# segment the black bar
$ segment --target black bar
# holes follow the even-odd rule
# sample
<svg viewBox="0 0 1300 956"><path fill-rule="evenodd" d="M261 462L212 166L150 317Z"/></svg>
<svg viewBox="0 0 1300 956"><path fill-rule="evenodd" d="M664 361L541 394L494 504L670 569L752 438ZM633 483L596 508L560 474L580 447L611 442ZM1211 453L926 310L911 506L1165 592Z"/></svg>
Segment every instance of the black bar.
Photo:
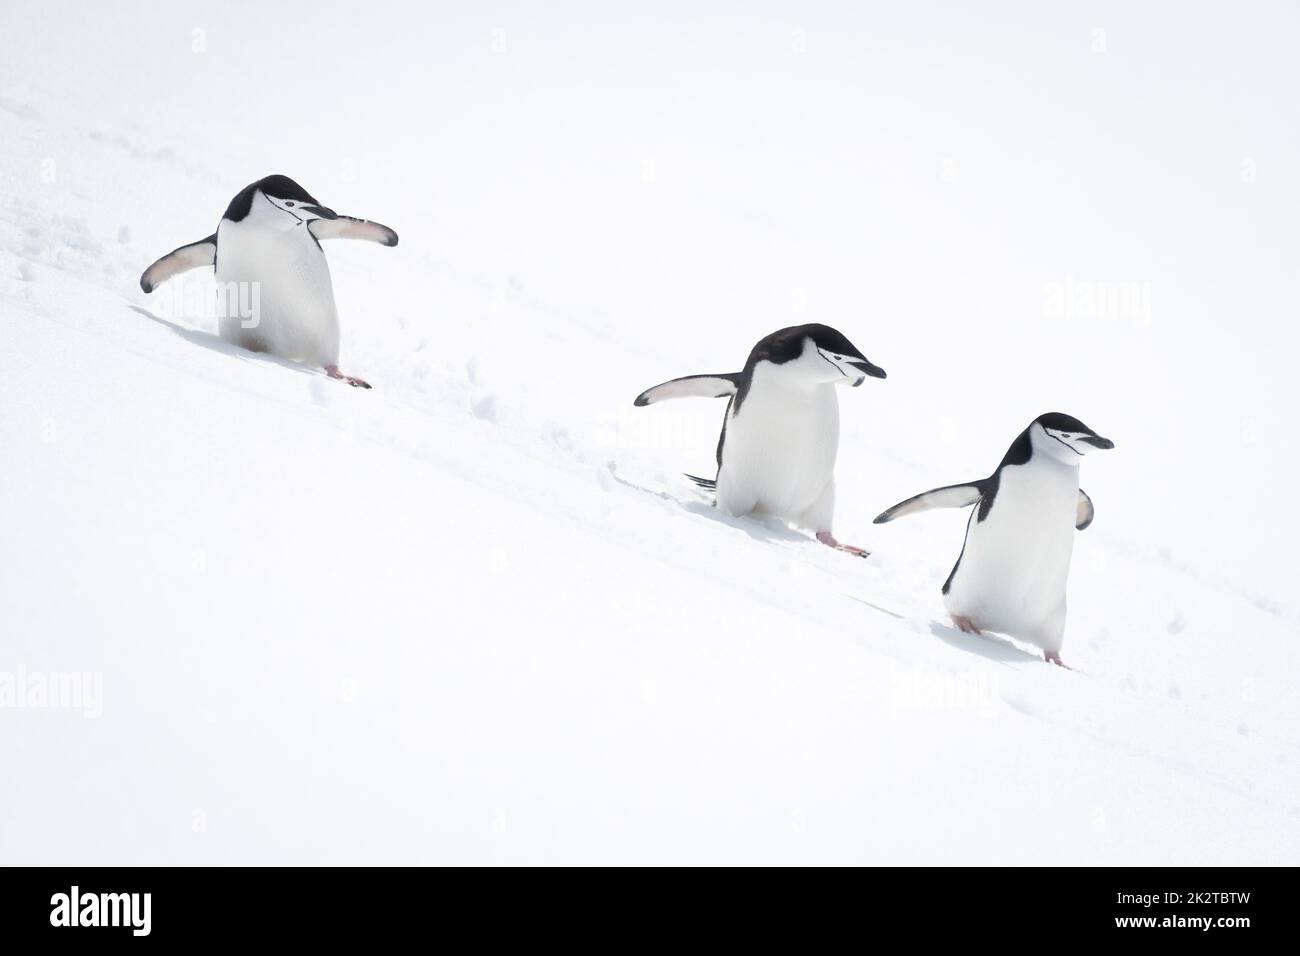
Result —
<svg viewBox="0 0 1300 956"><path fill-rule="evenodd" d="M730 872L618 873L591 880L588 873L461 874L425 868L12 868L1 870L0 931L8 944L147 942L212 944L280 941L328 945L332 952L345 942L396 942L418 933L472 932L480 945L500 932L532 927L553 942L562 935L590 938L610 920L626 923L616 949L661 937L683 945L686 928L775 942L783 933L823 938L834 927L852 931L856 946L890 938L986 945L1107 940L1182 946L1196 941L1231 947L1294 937L1293 869L1048 869L892 869L788 873ZM119 926L67 926L74 885L82 918L118 922Z"/></svg>

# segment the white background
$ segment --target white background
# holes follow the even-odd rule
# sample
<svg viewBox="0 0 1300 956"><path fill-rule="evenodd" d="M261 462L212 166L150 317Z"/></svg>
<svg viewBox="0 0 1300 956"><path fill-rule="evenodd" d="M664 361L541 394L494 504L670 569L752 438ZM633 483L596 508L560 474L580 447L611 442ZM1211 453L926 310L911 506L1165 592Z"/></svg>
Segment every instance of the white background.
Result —
<svg viewBox="0 0 1300 956"><path fill-rule="evenodd" d="M104 716L40 708L0 708L0 741L11 782L0 793L0 858L23 862L322 861L1290 862L1300 860L1296 675L1294 366L1300 251L1297 14L1286 4L911 5L797 4L634 5L47 4L6 2L0 16L0 602L0 670L101 672ZM1049 409L1075 414L1118 445L1082 468L1099 517L1077 541L1065 654L1083 673L1051 670L1011 643L962 637L943 625L938 590L960 548L963 514L946 512L875 528L875 513L924 488L986 475L1026 422ZM890 377L844 393L836 534L875 553L859 563L778 526L718 519L678 473L709 474L722 404L696 401L632 410L636 393L674 375L737 370L757 337L810 320L840 329ZM272 171L292 175L327 206L392 225L401 245L327 244L343 326L342 367L375 383L369 394L222 345L203 316L166 314L166 293L140 294L138 273L164 251L212 232L231 194ZM1088 295L1138 289L1137 305L1096 310Z"/></svg>

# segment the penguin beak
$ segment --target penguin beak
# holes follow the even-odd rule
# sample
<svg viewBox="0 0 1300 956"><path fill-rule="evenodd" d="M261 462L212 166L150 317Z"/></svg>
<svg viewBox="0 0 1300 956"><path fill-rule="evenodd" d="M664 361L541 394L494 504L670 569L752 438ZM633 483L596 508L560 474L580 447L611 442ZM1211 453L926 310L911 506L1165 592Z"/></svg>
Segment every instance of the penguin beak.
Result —
<svg viewBox="0 0 1300 956"><path fill-rule="evenodd" d="M848 362L850 366L857 369L865 374L865 376L882 379L886 378L886 372L881 368L864 359L858 360L855 359ZM865 379L859 379L854 383L854 387L860 386Z"/></svg>
<svg viewBox="0 0 1300 956"><path fill-rule="evenodd" d="M1101 436L1090 435L1082 437L1078 439L1099 449L1107 450L1115 448L1114 442Z"/></svg>
<svg viewBox="0 0 1300 956"><path fill-rule="evenodd" d="M338 215L332 210L326 207L311 205L304 205L299 207L300 211L305 212L316 218L331 220L337 219Z"/></svg>

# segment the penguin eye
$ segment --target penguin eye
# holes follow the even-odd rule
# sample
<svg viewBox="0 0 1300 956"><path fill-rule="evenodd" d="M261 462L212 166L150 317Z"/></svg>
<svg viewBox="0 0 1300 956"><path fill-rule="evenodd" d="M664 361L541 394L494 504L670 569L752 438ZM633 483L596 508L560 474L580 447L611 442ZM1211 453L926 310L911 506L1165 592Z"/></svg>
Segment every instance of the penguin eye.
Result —
<svg viewBox="0 0 1300 956"><path fill-rule="evenodd" d="M286 201L285 203L286 207L292 207L296 204L292 201Z"/></svg>

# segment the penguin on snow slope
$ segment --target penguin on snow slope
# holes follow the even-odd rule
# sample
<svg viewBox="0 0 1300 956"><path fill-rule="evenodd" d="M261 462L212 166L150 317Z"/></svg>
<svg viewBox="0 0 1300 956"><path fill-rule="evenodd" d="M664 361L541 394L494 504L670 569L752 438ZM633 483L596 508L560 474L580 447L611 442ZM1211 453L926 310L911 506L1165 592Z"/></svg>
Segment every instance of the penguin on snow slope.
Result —
<svg viewBox="0 0 1300 956"><path fill-rule="evenodd" d="M223 339L241 347L322 366L329 375L365 389L371 386L360 379L344 375L337 369L340 333L329 268L319 240L334 238L360 239L395 247L399 236L385 225L338 214L323 206L295 181L283 175L271 175L247 186L232 198L214 234L174 250L153 263L141 276L140 287L148 294L173 275L196 268L215 265L216 281L229 293L218 297L219 334ZM255 305L251 315L246 310L250 303Z"/></svg>
<svg viewBox="0 0 1300 956"><path fill-rule="evenodd" d="M1087 528L1095 517L1092 502L1079 486L1079 464L1087 452L1115 447L1112 441L1102 437L1076 418L1056 412L1040 415L1013 442L993 474L985 479L933 489L894 505L875 519L875 524L934 508L958 508L978 505L969 517L963 548L943 588L944 604L955 625L965 632L979 634L983 629L1011 635L1040 647L1046 660L1064 666L1060 656L1066 622L1066 589L1075 531Z"/></svg>
<svg viewBox="0 0 1300 956"><path fill-rule="evenodd" d="M756 515L773 516L813 531L821 543L865 558L866 550L838 542L831 533L835 496L834 470L839 441L839 411L835 385L860 386L867 377L886 378L886 372L869 361L842 333L825 325L811 324L778 330L758 341L740 372L678 378L650 388L635 399L636 407L667 399L693 396L729 399L716 452L718 470L715 480L687 476L703 487L716 491L716 506L732 516Z"/></svg>

